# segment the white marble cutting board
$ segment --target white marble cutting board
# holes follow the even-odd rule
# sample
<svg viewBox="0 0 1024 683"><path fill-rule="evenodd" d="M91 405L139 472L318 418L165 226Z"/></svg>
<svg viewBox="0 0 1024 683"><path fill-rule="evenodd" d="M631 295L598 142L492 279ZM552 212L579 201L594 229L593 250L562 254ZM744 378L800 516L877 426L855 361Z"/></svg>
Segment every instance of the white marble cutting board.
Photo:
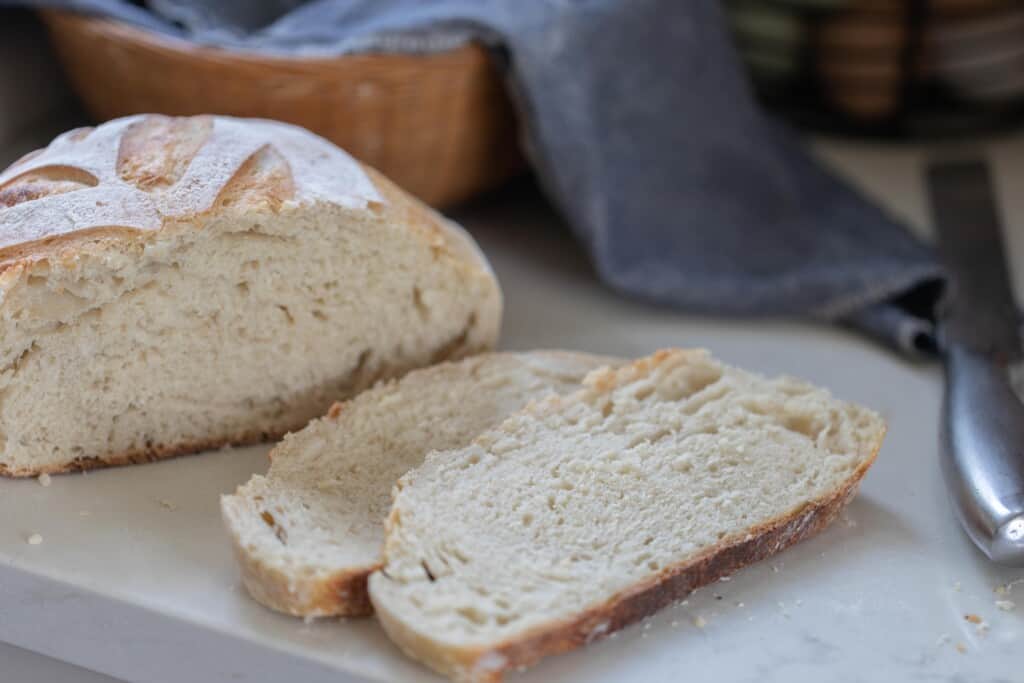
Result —
<svg viewBox="0 0 1024 683"><path fill-rule="evenodd" d="M563 229L529 194L512 194L462 216L491 258L506 291L505 348L562 347L634 356L668 345L706 345L726 361L769 373L793 373L831 388L837 395L875 407L889 422L889 433L877 462L842 521L818 537L693 595L688 601L587 649L548 660L525 674L509 675L509 682L700 681L1019 681L1024 679L1024 582L1000 596L993 589L1024 577L1024 571L992 567L962 536L947 504L935 457L941 379L937 366L912 364L865 340L839 330L792 323L724 322L683 316L622 298L602 288ZM437 678L404 659L369 620L303 622L271 613L249 600L240 586L219 519L217 497L266 467L265 448L250 448L178 459L157 464L55 477L47 488L31 481L0 481L0 640L124 679L156 683L209 682L431 681ZM903 216L924 228L927 218L918 178L921 156L912 149L878 151L833 145L822 151ZM1024 183L1024 143L993 147L1019 283L1024 283L1024 205L1024 195L1012 189ZM1016 602L1014 610L998 609L996 600ZM27 544L30 534L42 535L42 544ZM978 614L983 628L964 619Z"/></svg>

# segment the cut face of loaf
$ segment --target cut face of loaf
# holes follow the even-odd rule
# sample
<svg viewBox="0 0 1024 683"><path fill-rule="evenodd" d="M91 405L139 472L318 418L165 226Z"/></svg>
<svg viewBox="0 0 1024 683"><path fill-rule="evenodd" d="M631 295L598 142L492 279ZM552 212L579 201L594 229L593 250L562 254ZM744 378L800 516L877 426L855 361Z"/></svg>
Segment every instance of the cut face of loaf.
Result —
<svg viewBox="0 0 1024 683"><path fill-rule="evenodd" d="M324 413L333 401L351 396L377 379L488 348L497 340L501 305L499 288L484 258L462 231L323 139L284 123L205 116L181 119L145 115L64 134L45 149L22 158L0 177L0 473L19 476L152 459L227 444L274 438Z"/></svg>
<svg viewBox="0 0 1024 683"><path fill-rule="evenodd" d="M400 380L382 383L346 403L336 405L326 417L285 438L271 453L271 467L266 476L255 476L234 494L222 497L222 512L242 570L243 582L256 600L273 609L297 616L366 615L372 612L366 590L366 578L379 566L386 518L395 481L413 467L420 465L428 451L466 446L479 432L499 424L507 415L552 392L563 393L577 390L587 373L604 365L619 364L614 359L577 353L539 351L526 353L488 353L411 372Z"/></svg>
<svg viewBox="0 0 1024 683"><path fill-rule="evenodd" d="M721 364L702 351L668 350L621 368L594 371L581 392L535 402L462 448L430 454L423 465L400 479L388 521L384 567L369 577L370 598L388 635L407 653L459 681L499 681L504 670L530 665L542 657L569 650L635 622L698 587L774 553L822 529L835 518L874 459L884 434L883 420L869 410L834 399L827 392L790 378L768 379Z"/></svg>

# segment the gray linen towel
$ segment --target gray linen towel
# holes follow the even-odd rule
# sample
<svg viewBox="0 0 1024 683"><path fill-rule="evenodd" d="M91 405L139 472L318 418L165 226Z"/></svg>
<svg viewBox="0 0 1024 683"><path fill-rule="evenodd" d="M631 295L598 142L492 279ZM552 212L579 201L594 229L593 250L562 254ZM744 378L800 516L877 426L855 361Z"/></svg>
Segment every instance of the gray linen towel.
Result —
<svg viewBox="0 0 1024 683"><path fill-rule="evenodd" d="M508 81L525 123L525 146L545 189L588 250L602 279L617 290L697 312L764 316L809 316L851 324L907 351L931 346L930 310L944 277L930 249L814 161L789 131L763 114L753 98L726 31L718 0L231 0L227 2L153 0L145 7L118 0L0 0L0 4L64 7L105 14L207 44L291 54L320 54L370 50L433 51L476 39L492 46L507 65Z"/></svg>

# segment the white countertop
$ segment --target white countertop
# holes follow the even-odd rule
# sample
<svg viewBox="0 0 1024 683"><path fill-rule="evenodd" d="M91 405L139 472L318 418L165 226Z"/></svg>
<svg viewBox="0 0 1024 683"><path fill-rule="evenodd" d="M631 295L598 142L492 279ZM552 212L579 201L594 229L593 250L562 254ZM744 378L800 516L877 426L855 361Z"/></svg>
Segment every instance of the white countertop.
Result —
<svg viewBox="0 0 1024 683"><path fill-rule="evenodd" d="M491 258L506 292L504 348L563 347L636 356L665 345L706 345L724 360L769 373L788 372L832 388L837 395L875 407L889 422L889 434L877 462L842 521L818 537L693 595L687 602L585 650L548 660L526 675L509 675L510 683L538 681L696 680L737 681L1021 681L1024 658L1024 582L1004 596L994 589L1024 576L1024 571L992 567L965 539L950 512L937 466L937 420L942 387L938 366L913 364L855 335L827 327L785 322L726 321L691 317L628 300L600 287L579 250L554 217L531 195L505 194L461 216ZM377 679L436 680L399 657L369 621L304 623L268 612L249 601L240 588L217 515L215 497L265 467L264 447L53 479L48 489L29 481L0 481L0 569L8 572L0 585L0 638L125 678L158 682L251 680L348 681L323 667L340 667ZM828 144L821 152L898 214L926 232L928 220L920 182L921 154L914 149ZM1024 179L1024 139L991 145L1019 294L1024 294L1024 193L1008 191ZM0 683L99 683L113 679L0 644ZM203 646L227 635L237 639L237 650L211 652ZM145 626L157 612L185 628ZM33 547L24 541L30 533L41 533L45 542ZM82 605L73 624L67 621L71 603ZM1015 601L1014 611L999 610L996 600ZM965 620L977 614L984 626Z"/></svg>

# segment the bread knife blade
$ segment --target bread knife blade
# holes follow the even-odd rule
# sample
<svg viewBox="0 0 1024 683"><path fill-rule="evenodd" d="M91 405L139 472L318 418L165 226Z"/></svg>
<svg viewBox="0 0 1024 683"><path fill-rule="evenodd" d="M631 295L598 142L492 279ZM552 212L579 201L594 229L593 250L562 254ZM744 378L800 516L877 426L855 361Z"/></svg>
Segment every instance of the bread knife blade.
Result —
<svg viewBox="0 0 1024 683"><path fill-rule="evenodd" d="M928 166L926 182L941 256L952 280L940 310L940 345L945 367L945 385L941 431L941 458L944 477L960 522L973 542L995 563L1024 567L1024 407L1010 380L1011 367L1022 360L1020 312L1012 293L997 208L988 166L977 159L936 162Z"/></svg>

